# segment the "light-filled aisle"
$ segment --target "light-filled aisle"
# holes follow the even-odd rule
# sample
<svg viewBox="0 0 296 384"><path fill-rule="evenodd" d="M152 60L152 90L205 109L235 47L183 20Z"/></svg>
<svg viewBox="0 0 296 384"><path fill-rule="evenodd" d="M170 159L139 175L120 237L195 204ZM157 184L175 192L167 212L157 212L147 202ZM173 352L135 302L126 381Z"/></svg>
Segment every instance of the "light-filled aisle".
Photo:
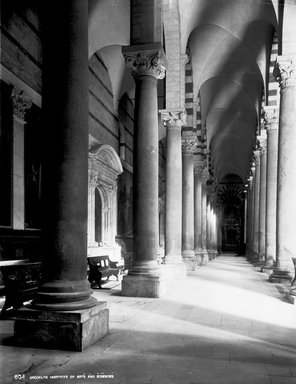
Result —
<svg viewBox="0 0 296 384"><path fill-rule="evenodd" d="M11 347L1 343L1 383L13 383L15 374L25 375L17 382L34 383L65 383L176 384L258 384L296 384L296 307L286 302L284 298L285 287L274 285L268 282L267 275L261 273L244 258L231 255L222 255L195 272L189 272L187 279L175 282L165 296L160 299L130 298L120 296L120 283L113 281L105 285L106 289L99 290L94 293L98 300L106 300L110 309L110 334L82 353ZM2 340L12 333L12 322L3 320L0 324Z"/></svg>

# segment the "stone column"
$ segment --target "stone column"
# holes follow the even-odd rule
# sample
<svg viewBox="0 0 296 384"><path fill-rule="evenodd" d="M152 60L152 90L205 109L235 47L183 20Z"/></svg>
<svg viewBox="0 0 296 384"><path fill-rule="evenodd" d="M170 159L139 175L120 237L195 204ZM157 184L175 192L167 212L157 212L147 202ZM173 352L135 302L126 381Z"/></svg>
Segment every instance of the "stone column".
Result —
<svg viewBox="0 0 296 384"><path fill-rule="evenodd" d="M256 165L254 184L254 194L253 219L254 220L253 225L254 226L253 233L253 253L254 261L256 262L258 261L259 247L259 228L260 196L260 150L255 150L254 154Z"/></svg>
<svg viewBox="0 0 296 384"><path fill-rule="evenodd" d="M258 261L257 265L261 265L265 264L266 232L266 160L267 156L266 149L266 141L265 130L264 133L259 138L261 150L260 157L260 186L259 209L259 225L258 248Z"/></svg>
<svg viewBox="0 0 296 384"><path fill-rule="evenodd" d="M249 182L248 186L247 205L247 256L248 260L251 260L253 255L253 176L250 176L248 180Z"/></svg>
<svg viewBox="0 0 296 384"><path fill-rule="evenodd" d="M166 61L161 44L134 46L123 48L123 53L127 66L130 70L135 80L136 91L135 96L135 119L133 188L134 192L134 262L129 274L122 279L122 295L126 296L149 297L159 297L164 289L160 275L157 257L159 249L158 176L159 161L158 156L158 119L157 96L157 81L165 76Z"/></svg>
<svg viewBox="0 0 296 384"><path fill-rule="evenodd" d="M276 267L273 274L270 278L273 282L289 281L294 274L294 270L292 260L296 256L295 252L296 214L296 202L295 198L296 184L296 133L295 129L296 113L296 70L295 65L296 61L296 57L291 58L280 56L278 59L275 73L280 83L281 89L281 93L278 148L278 165L277 188L277 217L276 240Z"/></svg>
<svg viewBox="0 0 296 384"><path fill-rule="evenodd" d="M93 297L87 277L87 236L88 180L88 4L82 0L60 2L58 11L49 3L45 3L42 8L43 83L42 104L44 129L43 134L44 139L42 168L43 238L42 283L32 304L33 311L20 310L19 318L15 321L15 341L20 340L27 345L41 346L46 348L82 350L97 340L108 332L108 310L104 302L99 303Z"/></svg>
<svg viewBox="0 0 296 384"><path fill-rule="evenodd" d="M263 272L271 272L276 258L276 207L277 185L277 167L278 145L278 126L279 122L278 109L272 106L267 106L263 108L265 113L264 117L267 133L267 184L266 189L267 193L266 198L266 262L263 268Z"/></svg>
<svg viewBox="0 0 296 384"><path fill-rule="evenodd" d="M160 198L159 199L159 253L161 260L161 262L163 262L165 254L165 200L164 196Z"/></svg>
<svg viewBox="0 0 296 384"><path fill-rule="evenodd" d="M195 248L196 262L198 266L203 265L203 259L202 236L202 174L204 166L203 162L200 162L200 164L195 164L194 173L195 177L194 190L194 228L195 240L194 244Z"/></svg>
<svg viewBox="0 0 296 384"><path fill-rule="evenodd" d="M209 176L208 172L205 168L203 171L202 180L202 240L203 264L205 264L209 261L209 257L206 246L207 246L207 184L208 176Z"/></svg>
<svg viewBox="0 0 296 384"><path fill-rule="evenodd" d="M18 229L22 230L25 229L25 161L24 142L25 114L26 110L32 106L32 101L26 96L24 92L16 87L14 87L11 94L13 106L13 188L12 186L13 194L13 229Z"/></svg>
<svg viewBox="0 0 296 384"><path fill-rule="evenodd" d="M182 141L182 154L183 152L182 173L183 177L182 184L182 250L182 256L183 260L187 267L187 270L196 270L196 261L194 249L194 175L193 152L196 145L196 139L194 138L190 139L185 137Z"/></svg>
<svg viewBox="0 0 296 384"><path fill-rule="evenodd" d="M167 130L167 144L166 167L166 227L165 234L166 238L165 261L165 271L173 278L181 278L186 276L186 267L182 259L182 158L181 135L181 128L186 122L186 113L181 109L180 111L161 111L163 120Z"/></svg>

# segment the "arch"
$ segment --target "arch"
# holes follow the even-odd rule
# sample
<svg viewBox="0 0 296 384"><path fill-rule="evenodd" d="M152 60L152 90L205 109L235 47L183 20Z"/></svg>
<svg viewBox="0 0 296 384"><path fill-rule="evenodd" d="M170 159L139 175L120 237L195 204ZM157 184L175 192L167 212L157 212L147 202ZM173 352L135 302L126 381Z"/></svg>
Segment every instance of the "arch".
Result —
<svg viewBox="0 0 296 384"><path fill-rule="evenodd" d="M110 145L104 144L102 145L95 145L90 148L89 153L89 177L88 222L88 255L108 254L112 260L116 257L116 250L115 237L117 233L117 178L123 171L120 159L115 150ZM99 244L96 240L96 217L95 213L96 201L96 191L99 192L101 199L101 210L100 214L101 228L101 238Z"/></svg>
<svg viewBox="0 0 296 384"><path fill-rule="evenodd" d="M97 161L101 162L111 169L118 175L122 173L123 171L122 165L119 157L114 149L114 148L109 145L105 144L98 144L100 145L96 145L92 146L89 152L90 157L94 157Z"/></svg>

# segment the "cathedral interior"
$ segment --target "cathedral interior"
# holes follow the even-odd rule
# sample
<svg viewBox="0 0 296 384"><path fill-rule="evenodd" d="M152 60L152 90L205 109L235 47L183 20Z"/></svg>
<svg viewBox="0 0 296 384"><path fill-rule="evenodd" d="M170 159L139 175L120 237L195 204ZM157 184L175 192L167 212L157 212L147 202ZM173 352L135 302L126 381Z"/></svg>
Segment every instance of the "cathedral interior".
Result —
<svg viewBox="0 0 296 384"><path fill-rule="evenodd" d="M296 149L296 0L65 0L61 2L42 2L35 0L2 0L0 34L0 301L2 309L0 323L1 383L34 383L195 384L296 384Z"/></svg>

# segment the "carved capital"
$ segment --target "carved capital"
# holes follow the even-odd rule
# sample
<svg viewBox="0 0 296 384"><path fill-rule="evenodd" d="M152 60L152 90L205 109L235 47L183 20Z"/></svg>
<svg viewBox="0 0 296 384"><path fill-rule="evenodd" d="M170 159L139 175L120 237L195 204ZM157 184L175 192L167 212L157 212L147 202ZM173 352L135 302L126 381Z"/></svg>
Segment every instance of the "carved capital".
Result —
<svg viewBox="0 0 296 384"><path fill-rule="evenodd" d="M152 76L158 79L163 79L165 76L165 72L167 65L167 60L161 46L157 45L158 46L147 46L137 50L137 46L133 47L128 47L123 49L123 54L127 66L130 70L133 77L136 79L141 76Z"/></svg>
<svg viewBox="0 0 296 384"><path fill-rule="evenodd" d="M277 130L279 125L279 109L273 106L265 106L263 109L263 116L264 122L267 132L271 131L272 130Z"/></svg>
<svg viewBox="0 0 296 384"><path fill-rule="evenodd" d="M184 110L174 111L161 110L161 116L165 126L168 128L173 127L178 127L180 128L187 123L187 115L185 111Z"/></svg>
<svg viewBox="0 0 296 384"><path fill-rule="evenodd" d="M253 153L253 166L256 167L259 161L260 157L260 149L256 149Z"/></svg>
<svg viewBox="0 0 296 384"><path fill-rule="evenodd" d="M205 163L202 161L198 161L194 162L194 174L198 176L199 177L201 177L204 169L205 167Z"/></svg>
<svg viewBox="0 0 296 384"><path fill-rule="evenodd" d="M206 183L208 180L210 176L210 175L207 168L204 168L202 174L202 183L206 184Z"/></svg>
<svg viewBox="0 0 296 384"><path fill-rule="evenodd" d="M279 83L280 83L281 89L283 89L289 86L295 86L296 84L296 57L295 57L278 56L274 71L274 76Z"/></svg>
<svg viewBox="0 0 296 384"><path fill-rule="evenodd" d="M187 137L189 138L184 137L183 139L182 137L182 153L187 154L193 154L197 147L198 146L198 142L196 137Z"/></svg>
<svg viewBox="0 0 296 384"><path fill-rule="evenodd" d="M25 111L31 107L32 105L32 100L27 96L26 95L23 90L22 90L17 87L13 87L11 94L11 96L13 104L13 112L15 116L22 120L25 120Z"/></svg>

